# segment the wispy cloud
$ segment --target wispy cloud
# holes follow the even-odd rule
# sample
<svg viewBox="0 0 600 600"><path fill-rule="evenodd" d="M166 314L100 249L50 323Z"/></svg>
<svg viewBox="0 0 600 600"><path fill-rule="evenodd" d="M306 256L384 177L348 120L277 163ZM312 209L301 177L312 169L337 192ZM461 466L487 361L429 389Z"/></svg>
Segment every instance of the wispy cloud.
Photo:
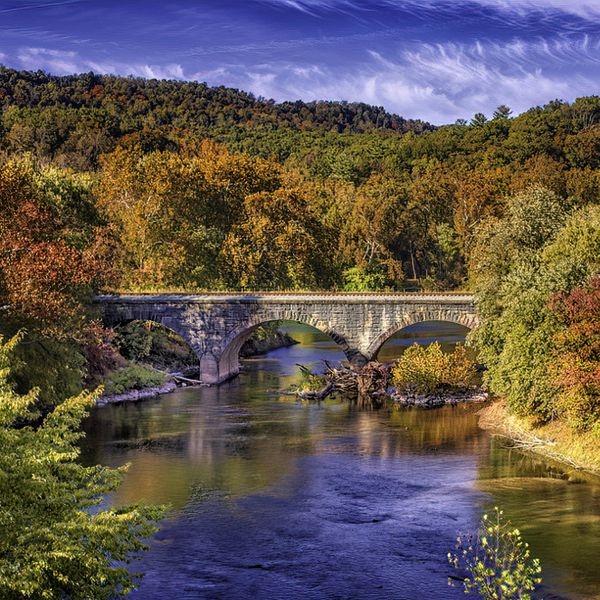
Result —
<svg viewBox="0 0 600 600"><path fill-rule="evenodd" d="M452 122L459 117L468 118L476 112L490 112L500 104L509 104L517 113L553 98L569 99L598 92L596 77L583 75L587 66L593 74L600 63L600 38L585 35L575 38L540 39L533 42L516 39L504 44L483 40L470 44L445 43L433 44L415 44L392 53L370 50L364 53L364 60L341 72L322 64L289 62L284 60L253 65L227 64L202 70L187 69L177 62L161 65L88 60L72 49L67 51L32 47L22 48L13 63L22 68L41 69L61 74L91 71L151 78L205 81L210 84L237 87L275 100L318 99L361 101L383 106L406 117L421 118L436 123ZM568 67L576 63L580 70L574 73ZM554 68L545 68L550 63Z"/></svg>
<svg viewBox="0 0 600 600"><path fill-rule="evenodd" d="M476 2L485 6L490 6L501 10L524 13L534 10L554 10L578 16L584 18L593 18L600 15L600 3L596 0L473 0Z"/></svg>
<svg viewBox="0 0 600 600"><path fill-rule="evenodd" d="M341 73L321 65L301 65L284 62L257 65L249 69L230 66L211 72L197 72L192 77L215 83L240 87L265 97L273 97L279 100L301 98L307 100L321 99L359 101L380 105L405 116L426 119L436 123L452 122L459 117L467 118L480 111L489 113L500 104L509 104L517 113L553 98L573 99L578 96L598 93L597 78L566 70L544 68L550 59L554 66L568 66L574 62L580 67L596 68L600 61L600 39L583 36L576 40L557 39L528 42L517 39L505 44L482 41L467 45L450 43L417 45L400 51L393 56L371 50L363 62Z"/></svg>
<svg viewBox="0 0 600 600"><path fill-rule="evenodd" d="M315 15L322 11L372 11L382 7L395 8L399 10L405 10L413 8L429 9L439 7L454 7L459 9L469 5L474 6L478 5L512 13L524 13L534 11L552 10L574 15L584 18L592 18L600 15L600 3L596 0L465 0L461 2L454 0L373 0L369 2L362 0L255 0L262 3L266 3L284 8L290 8Z"/></svg>
<svg viewBox="0 0 600 600"><path fill-rule="evenodd" d="M37 10L44 8L49 8L72 4L75 4L81 2L81 0L60 0L62 1L22 4L17 6L5 8L0 8L0 14L4 14L24 11Z"/></svg>
<svg viewBox="0 0 600 600"><path fill-rule="evenodd" d="M31 70L41 69L56 74L68 74L92 71L99 73L110 74L131 75L148 78L167 79L186 79L183 68L180 64L173 63L164 65L156 65L140 63L127 63L107 61L98 61L82 57L78 52L71 50L59 50L44 48L26 47L20 49L15 60L11 60L7 55L0 54L12 64L21 68Z"/></svg>

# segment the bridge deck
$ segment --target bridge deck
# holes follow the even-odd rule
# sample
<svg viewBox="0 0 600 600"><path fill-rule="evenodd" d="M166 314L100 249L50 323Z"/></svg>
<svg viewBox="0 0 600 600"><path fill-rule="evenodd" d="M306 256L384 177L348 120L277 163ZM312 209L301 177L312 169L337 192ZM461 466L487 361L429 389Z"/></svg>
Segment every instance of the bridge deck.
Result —
<svg viewBox="0 0 600 600"><path fill-rule="evenodd" d="M340 300L351 303L358 302L362 303L366 300L377 302L404 302L433 303L442 302L450 304L471 303L475 297L469 293L459 292L422 293L416 292L268 292L203 292L201 293L157 293L111 294L96 296L95 301L101 303L144 303L153 302L168 303L173 302L182 303L227 302L296 302L336 302Z"/></svg>

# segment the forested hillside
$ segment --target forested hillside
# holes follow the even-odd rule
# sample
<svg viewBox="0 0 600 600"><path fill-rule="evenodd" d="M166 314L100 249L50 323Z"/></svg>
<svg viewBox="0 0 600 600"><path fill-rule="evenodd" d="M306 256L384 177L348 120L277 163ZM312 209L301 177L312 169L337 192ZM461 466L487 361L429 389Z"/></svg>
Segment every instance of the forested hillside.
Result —
<svg viewBox="0 0 600 600"><path fill-rule="evenodd" d="M378 290L474 288L481 296L490 327L482 331L478 342L489 359L491 383L511 397L509 382L514 356L501 354L510 346L508 318L523 325L523 307L512 306L525 295L514 279L527 276L527 289L540 289L536 299L544 316L543 340L559 339L559 319L575 300L559 294L596 294L597 285L588 278L597 270L596 233L568 234L578 223L597 224L593 207L600 202L600 97L580 98L571 104L555 100L514 117L502 106L488 119L479 113L470 121L437 128L405 119L368 105L331 102L275 104L235 90L192 83L85 75L62 77L0 69L0 301L5 335L27 326L33 343L21 347L44 372L17 373L24 385L43 381L46 398L64 397L90 373L90 366L111 360L107 335L86 313L90 294L101 289L319 289ZM539 406L517 389L515 403L547 420L558 410L553 403L566 375L556 375ZM569 259L568 274L536 268L558 252L552 244L558 235L584 243ZM539 360L539 373L547 368L554 346ZM536 220L530 222L529 206L536 206ZM541 322L533 318L528 326L536 328ZM541 398L535 389L525 394Z"/></svg>
<svg viewBox="0 0 600 600"><path fill-rule="evenodd" d="M183 139L198 139L204 136L229 135L237 131L286 129L300 131L312 130L360 133L373 130L410 131L419 132L432 127L420 121L413 121L388 113L382 108L360 103L334 102L293 102L275 103L235 89L220 87L212 88L203 83L150 80L88 74L62 77L46 75L42 72L21 72L0 67L0 106L3 110L3 127L10 146L17 150L34 148L37 153L58 160L63 164L77 168L95 168L99 153L110 151L118 144L138 143L146 150L162 150Z"/></svg>

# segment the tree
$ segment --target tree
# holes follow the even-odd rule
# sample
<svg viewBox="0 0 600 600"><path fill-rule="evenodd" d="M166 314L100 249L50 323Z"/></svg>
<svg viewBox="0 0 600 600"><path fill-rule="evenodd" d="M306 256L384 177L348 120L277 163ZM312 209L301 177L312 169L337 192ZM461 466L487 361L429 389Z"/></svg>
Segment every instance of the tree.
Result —
<svg viewBox="0 0 600 600"><path fill-rule="evenodd" d="M511 117L512 111L508 106L504 105L499 105L496 109L493 114L493 120L507 120Z"/></svg>
<svg viewBox="0 0 600 600"><path fill-rule="evenodd" d="M315 289L328 287L330 270L326 257L332 255L331 236L327 228L320 221L317 214L301 190L282 188L273 192L265 192L247 196L244 202L244 219L233 227L224 244L222 259L230 276L230 285L244 289Z"/></svg>
<svg viewBox="0 0 600 600"><path fill-rule="evenodd" d="M340 228L340 261L346 265L344 277L347 289L368 289L368 285L373 285L372 289L392 288L400 286L404 278L402 263L397 257L394 248L397 243L400 226L400 214L406 203L405 191L392 180L374 175L364 184L357 188L350 186L336 195L336 208L339 212Z"/></svg>
<svg viewBox="0 0 600 600"><path fill-rule="evenodd" d="M587 285L573 289L570 293L560 292L553 296L550 306L552 311L559 318L560 328L555 337L555 350L551 361L555 382L561 391L557 401L558 410L571 425L580 430L600 428L600 276L596 274Z"/></svg>
<svg viewBox="0 0 600 600"><path fill-rule="evenodd" d="M65 172L42 168L32 160L13 158L0 163L0 304L1 310L0 335L11 336L20 329L27 329L27 340L15 350L21 360L17 362L11 376L22 392L38 386L40 401L47 407L55 405L67 396L81 392L86 365L81 347L85 334L89 302L94 291L111 281L114 273L111 258L112 252L110 231L102 225L90 200L88 183Z"/></svg>
<svg viewBox="0 0 600 600"><path fill-rule="evenodd" d="M104 216L118 226L122 252L120 267L124 285L149 288L173 285L219 287L222 283L217 267L217 258L223 243L233 224L241 218L245 195L276 189L279 182L279 172L277 166L267 161L229 152L213 143L206 142L199 145L190 144L178 152L155 152L144 155L137 150L120 148L102 159L101 183L98 203Z"/></svg>
<svg viewBox="0 0 600 600"><path fill-rule="evenodd" d="M482 113L476 113L471 120L470 125L476 127L481 127L486 124L488 120L486 116Z"/></svg>
<svg viewBox="0 0 600 600"><path fill-rule="evenodd" d="M17 395L8 381L11 354L21 339L18 335L5 344L0 337L0 515L0 598L8 600L68 598L72 600L106 600L126 596L133 587L133 577L122 563L127 563L133 554L147 548L143 541L151 536L156 529L154 523L163 513L161 508L135 506L120 508L102 508L103 496L118 487L124 469L111 470L100 466L84 467L77 460L79 454L78 441L81 436L80 423L97 396L88 393L66 400L40 421L34 409L38 395L35 389L24 395Z"/></svg>
<svg viewBox="0 0 600 600"><path fill-rule="evenodd" d="M552 361L556 351L556 337L562 326L549 306L553 294L570 291L585 284L600 267L600 213L597 208L582 209L570 215L554 194L535 188L511 199L504 218L491 220L481 229L471 264L472 283L478 297L478 309L484 323L469 335L479 351L481 361L488 367L483 380L494 393L505 398L511 411L522 416L530 416L543 423L565 411L557 403L559 389L552 374Z"/></svg>
<svg viewBox="0 0 600 600"><path fill-rule="evenodd" d="M24 325L33 326L48 335L59 337L78 328L83 314L83 306L91 295L93 289L101 286L110 280L113 273L105 244L106 231L95 226L96 217L91 207L86 214L82 201L76 201L77 209L69 205L69 196L64 187L59 194L55 193L56 180L52 180L34 164L28 161L12 159L0 166L0 305L6 305L10 316L24 320ZM58 204L57 197L65 203Z"/></svg>

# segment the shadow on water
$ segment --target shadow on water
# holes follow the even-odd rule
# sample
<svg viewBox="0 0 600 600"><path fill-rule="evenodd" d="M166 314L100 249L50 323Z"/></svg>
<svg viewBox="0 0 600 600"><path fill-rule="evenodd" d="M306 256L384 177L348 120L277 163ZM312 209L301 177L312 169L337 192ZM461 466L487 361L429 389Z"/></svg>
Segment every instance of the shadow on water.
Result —
<svg viewBox="0 0 600 600"><path fill-rule="evenodd" d="M459 588L448 588L446 556L458 532L474 529L482 513L497 503L522 531L545 568L545 583L566 598L592 598L600 585L597 561L600 526L600 484L571 477L543 460L509 449L477 427L476 406L461 405L433 410L361 411L339 400L307 405L281 392L297 381L296 363L318 366L320 359L343 361L343 353L326 337L307 327L289 326L300 344L246 361L241 377L219 387L184 389L158 399L97 409L86 423L85 459L111 465L132 464L112 503L170 502L174 510L148 552L133 567L147 574L132 598L301 598L448 599L464 597ZM408 345L403 333L381 350L390 356ZM460 340L460 331L439 330L450 344ZM435 334L428 324L415 337L430 340Z"/></svg>

